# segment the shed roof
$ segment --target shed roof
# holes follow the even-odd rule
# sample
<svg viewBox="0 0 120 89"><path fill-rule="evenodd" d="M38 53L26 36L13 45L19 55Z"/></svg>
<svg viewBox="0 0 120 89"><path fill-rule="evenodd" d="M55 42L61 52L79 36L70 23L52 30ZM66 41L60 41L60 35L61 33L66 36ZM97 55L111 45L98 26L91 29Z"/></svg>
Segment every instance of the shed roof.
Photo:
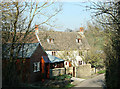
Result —
<svg viewBox="0 0 120 89"><path fill-rule="evenodd" d="M50 63L50 59L49 61L48 56L42 56L45 62L46 63Z"/></svg>
<svg viewBox="0 0 120 89"><path fill-rule="evenodd" d="M40 44L38 43L25 43L21 45L23 46L19 46L22 44L17 43L13 44L15 45L14 48L15 46L13 55L15 58L17 54L18 53L18 56L16 57L20 58L27 58L31 57L34 52L38 46ZM10 54L10 50L12 45L12 43L6 43L8 44L3 44L2 47L3 54L3 58L9 58ZM19 54L18 51L16 50L19 50L20 48Z"/></svg>
<svg viewBox="0 0 120 89"><path fill-rule="evenodd" d="M53 56L49 54L48 53L48 57L50 61L50 63L63 62L64 60L57 57Z"/></svg>

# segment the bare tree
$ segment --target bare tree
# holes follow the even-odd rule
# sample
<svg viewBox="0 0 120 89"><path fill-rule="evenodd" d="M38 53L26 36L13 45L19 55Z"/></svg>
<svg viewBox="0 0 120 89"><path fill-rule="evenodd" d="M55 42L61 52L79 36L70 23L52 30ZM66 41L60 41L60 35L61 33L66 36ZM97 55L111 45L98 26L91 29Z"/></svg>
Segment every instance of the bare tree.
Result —
<svg viewBox="0 0 120 89"><path fill-rule="evenodd" d="M85 31L85 35L88 40L90 47L90 51L89 49L88 53L84 58L84 59L86 63L90 63L92 66L97 67L99 68L104 66L104 63L105 55L103 50L105 41L104 42L105 37L104 32L99 25L99 29L98 26L96 24L94 25L90 23L88 23L87 25L87 29L89 29Z"/></svg>
<svg viewBox="0 0 120 89"><path fill-rule="evenodd" d="M94 14L95 21L96 21L103 27L105 34L104 34L106 37L105 41L106 41L104 45L104 51L106 55L106 77L105 75L106 82L106 86L110 89L116 88L116 89L120 88L120 76L119 78L120 72L119 68L120 64L120 53L119 55L120 51L119 49L120 47L120 38L119 40L120 36L120 1L114 0L107 2L97 2L99 3L92 2L92 6L88 7L88 6L86 7L93 11L94 11L95 16Z"/></svg>
<svg viewBox="0 0 120 89"><path fill-rule="evenodd" d="M49 22L55 16L62 10L61 7L61 5L58 5L60 4L53 1L47 2L21 2L17 1L15 2L11 0L10 2L4 2L0 3L0 7L3 8L0 10L2 14L2 18L1 16L2 21L0 23L2 24L1 29L2 27L2 41L3 45L6 44L10 43L9 47L4 51L3 49L2 55L5 56L6 54L10 54L8 55L7 55L9 59L10 63L8 67L6 67L7 71L7 73L3 71L4 73L2 74L6 74L6 78L8 75L8 73L10 73L7 82L8 80L10 85L11 85L16 83L15 79L17 78L15 76L13 80L13 77L12 77L15 74L12 72L11 73L11 69L15 70L15 66L14 65L16 62L17 57L19 52L20 52L21 48L22 46L23 48L24 43L28 42L29 40L33 41L31 39L34 33L30 33L33 32L34 32L35 26L36 23L39 26L46 24L52 26ZM3 48L4 50L4 45ZM15 56L14 54L15 52ZM12 78L11 80L11 76Z"/></svg>
<svg viewBox="0 0 120 89"><path fill-rule="evenodd" d="M26 42L26 38L28 34L32 31L34 31L35 26L35 22L33 22L37 19L41 20L40 19L39 16L44 16L45 20L41 22L40 20L37 24L38 25L46 24L49 25L48 21L53 18L53 17L61 11L61 7L56 8L55 10L51 11L52 13L51 15L50 12L47 13L46 14L44 10L48 10L48 8L49 8L53 5L55 5L55 2L14 2L10 1L12 2L3 2L1 3L2 11L1 9L2 13L2 29L3 31L7 31L8 32L3 35L4 41L4 43L8 43L10 40L10 43L14 43L17 42L22 43L20 42L24 43ZM13 54L12 49L10 53ZM19 35L17 35L18 33L19 31ZM12 59L12 55L11 58L9 59ZM12 47L10 47L13 48L13 44ZM24 35L23 33L24 31ZM22 40L21 38L22 36Z"/></svg>

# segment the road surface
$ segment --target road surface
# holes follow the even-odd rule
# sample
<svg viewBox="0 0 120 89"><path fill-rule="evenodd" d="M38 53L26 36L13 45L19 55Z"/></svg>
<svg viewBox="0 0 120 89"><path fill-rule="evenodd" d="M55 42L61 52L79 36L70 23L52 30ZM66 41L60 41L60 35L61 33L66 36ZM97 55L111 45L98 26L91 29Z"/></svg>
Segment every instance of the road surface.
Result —
<svg viewBox="0 0 120 89"><path fill-rule="evenodd" d="M76 81L78 82L74 84L77 84L73 87L101 87L100 89L103 89L104 85L104 83L105 79L104 74L101 74L97 76L90 79L87 79L83 81ZM73 89L74 89L75 88L73 88Z"/></svg>

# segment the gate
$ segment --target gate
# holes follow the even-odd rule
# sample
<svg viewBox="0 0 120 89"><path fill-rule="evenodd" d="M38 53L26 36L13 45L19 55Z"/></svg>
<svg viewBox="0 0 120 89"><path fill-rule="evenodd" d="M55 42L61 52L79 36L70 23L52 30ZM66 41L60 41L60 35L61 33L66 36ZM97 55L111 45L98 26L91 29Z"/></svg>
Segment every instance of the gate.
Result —
<svg viewBox="0 0 120 89"><path fill-rule="evenodd" d="M73 77L75 77L75 67L73 67Z"/></svg>

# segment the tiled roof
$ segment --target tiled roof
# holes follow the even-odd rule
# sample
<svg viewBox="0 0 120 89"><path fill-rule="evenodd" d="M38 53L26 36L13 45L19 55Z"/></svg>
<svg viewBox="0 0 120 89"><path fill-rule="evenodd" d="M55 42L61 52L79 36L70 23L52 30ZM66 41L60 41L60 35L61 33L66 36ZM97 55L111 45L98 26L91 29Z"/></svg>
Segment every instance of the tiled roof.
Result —
<svg viewBox="0 0 120 89"><path fill-rule="evenodd" d="M52 50L56 51L69 50L74 50L85 49L89 49L90 47L84 35L82 35L78 32L63 32L53 31L55 32L49 31L39 31L38 35L41 42L42 47L47 51L50 50L50 51ZM24 42L27 43L38 43L38 41L36 37L35 32L30 32L27 36ZM7 36L5 36L9 33L6 32L5 34L5 31L2 37L2 42L5 43L5 42L10 43L12 42L12 36L9 36L10 37L6 38ZM23 38L25 33L19 34L21 33L17 33L17 35L19 39L17 40L18 44L19 42L23 42L22 39ZM51 39L50 38L54 39L54 42L53 43L49 43L48 44L47 39ZM80 38L82 43L82 44L76 42L76 38L77 39ZM7 42L6 40L7 39Z"/></svg>
<svg viewBox="0 0 120 89"><path fill-rule="evenodd" d="M53 31L55 32L45 31L39 31L38 35L42 45L45 50L57 50L55 51L64 50L72 50L85 49L89 49L90 47L84 35L83 37L80 33L76 32L61 32ZM47 40L48 39L50 38L54 39L54 42L52 43L48 43ZM76 42L77 37L78 38L80 38L82 42L82 44Z"/></svg>
<svg viewBox="0 0 120 89"><path fill-rule="evenodd" d="M40 44L38 43L26 43L22 45L19 52L17 57L20 58L27 58L31 57L34 52L38 46ZM10 43L6 43L8 44L3 44L2 46L3 58L7 58L10 57L10 49L12 44ZM13 55L15 58L16 53L17 55L17 51L19 48L20 44L16 43L14 47L16 46L16 49L15 47Z"/></svg>

